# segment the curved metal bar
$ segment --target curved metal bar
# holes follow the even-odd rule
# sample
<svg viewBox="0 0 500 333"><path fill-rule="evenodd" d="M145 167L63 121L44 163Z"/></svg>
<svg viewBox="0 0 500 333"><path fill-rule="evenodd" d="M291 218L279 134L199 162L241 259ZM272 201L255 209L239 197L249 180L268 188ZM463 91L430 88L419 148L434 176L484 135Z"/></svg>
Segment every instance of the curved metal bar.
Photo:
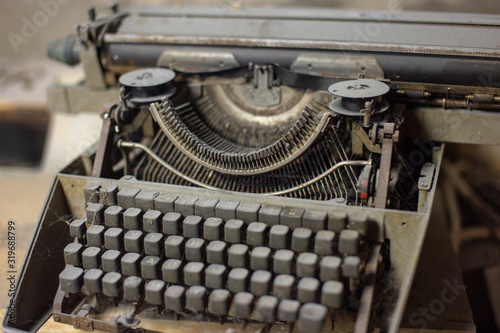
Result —
<svg viewBox="0 0 500 333"><path fill-rule="evenodd" d="M119 148L138 148L142 150L163 166L178 176L195 185L212 190L221 190L219 188L203 183L182 173L167 163L146 146L142 144L134 142L128 142L119 140L117 144ZM306 182L297 186L287 189L279 191L267 193L262 193L268 195L281 195L290 193L302 189L315 183L327 176L338 169L345 166L364 166L373 164L371 160L348 160L346 161L338 162L325 172Z"/></svg>

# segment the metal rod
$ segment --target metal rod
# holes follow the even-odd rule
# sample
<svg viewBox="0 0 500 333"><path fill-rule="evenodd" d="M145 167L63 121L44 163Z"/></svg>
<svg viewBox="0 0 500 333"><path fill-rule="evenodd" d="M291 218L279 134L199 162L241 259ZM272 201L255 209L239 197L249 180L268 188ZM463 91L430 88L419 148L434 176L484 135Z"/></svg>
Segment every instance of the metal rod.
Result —
<svg viewBox="0 0 500 333"><path fill-rule="evenodd" d="M196 180L182 173L167 163L146 146L142 144L133 142L126 142L120 140L117 144L119 148L138 148L144 151L156 161L173 173L182 178L198 186L209 189L214 190L218 190L220 189L203 183Z"/></svg>
<svg viewBox="0 0 500 333"><path fill-rule="evenodd" d="M151 35L132 34L105 34L104 39L105 43L122 43L171 44L196 45L227 46L262 47L281 48L320 49L373 52L405 53L418 54L443 55L469 57L476 57L495 58L499 56L499 51L494 49L485 49L477 47L462 48L449 46L419 45L408 45L372 42L360 42L317 40L302 40L267 38L237 37L186 36Z"/></svg>
<svg viewBox="0 0 500 333"><path fill-rule="evenodd" d="M339 168L345 166L364 166L373 164L371 160L365 161L367 160L348 160L346 161L338 162L329 169L320 175L306 182L295 187L291 188L281 191L269 193L266 194L273 195L280 195L290 193L308 186L322 179Z"/></svg>
<svg viewBox="0 0 500 333"><path fill-rule="evenodd" d="M128 142L120 140L117 144L119 148L137 148L142 150L150 156L157 162L173 173L197 186L213 190L220 190L219 188L203 183L184 174L179 171L166 162L152 151L150 148L142 144L134 142ZM293 192L302 189L315 183L324 178L339 168L346 166L364 166L373 164L371 160L348 160L346 161L338 162L329 169L320 175L304 183L294 187L276 192L263 193L269 195L281 195Z"/></svg>

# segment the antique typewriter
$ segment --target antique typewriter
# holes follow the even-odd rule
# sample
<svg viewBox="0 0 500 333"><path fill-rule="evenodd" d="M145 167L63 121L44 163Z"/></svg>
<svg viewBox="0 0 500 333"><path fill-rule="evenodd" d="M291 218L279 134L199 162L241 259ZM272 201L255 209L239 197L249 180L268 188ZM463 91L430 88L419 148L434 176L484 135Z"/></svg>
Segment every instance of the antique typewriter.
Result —
<svg viewBox="0 0 500 333"><path fill-rule="evenodd" d="M84 84L50 87L49 102L52 110L68 112L101 112L102 126L100 141L57 175L42 213L3 324L5 332L36 331L49 318L85 331L134 332L208 331L213 332L329 332L398 331L400 327L412 327L408 312L410 293L429 222L445 142L498 144L500 97L499 16L416 13L391 13L380 18L366 12L305 9L250 9L220 12L213 8L135 8L123 12L114 7L110 13L96 17L94 9L89 11L89 22L79 25L75 34L49 44L48 55L70 65L82 63L86 75ZM472 327L472 321L448 319L448 328L464 329ZM449 251L444 239L437 258ZM432 272L418 276L424 282L432 278Z"/></svg>

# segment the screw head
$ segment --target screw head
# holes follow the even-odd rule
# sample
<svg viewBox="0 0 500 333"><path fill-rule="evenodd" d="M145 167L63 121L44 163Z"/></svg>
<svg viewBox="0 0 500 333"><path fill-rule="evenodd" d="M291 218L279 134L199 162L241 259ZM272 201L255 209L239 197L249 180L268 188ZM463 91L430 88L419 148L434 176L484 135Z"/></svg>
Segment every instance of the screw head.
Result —
<svg viewBox="0 0 500 333"><path fill-rule="evenodd" d="M60 322L60 317L58 315L54 315L53 318L54 321L59 322Z"/></svg>

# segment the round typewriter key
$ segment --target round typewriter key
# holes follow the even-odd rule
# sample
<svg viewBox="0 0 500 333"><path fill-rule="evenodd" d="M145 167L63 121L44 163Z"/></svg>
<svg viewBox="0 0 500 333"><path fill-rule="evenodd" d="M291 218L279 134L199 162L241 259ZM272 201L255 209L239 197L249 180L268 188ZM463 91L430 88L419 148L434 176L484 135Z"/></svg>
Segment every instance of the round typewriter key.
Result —
<svg viewBox="0 0 500 333"><path fill-rule="evenodd" d="M206 240L217 241L222 239L222 237L223 231L222 233L223 224L222 219L218 218L210 217L204 223L203 227L204 233L204 237Z"/></svg>
<svg viewBox="0 0 500 333"><path fill-rule="evenodd" d="M320 280L324 282L331 280L340 281L342 277L341 269L341 265L342 261L339 257L333 256L326 256L321 259L320 265L320 274L319 272Z"/></svg>
<svg viewBox="0 0 500 333"><path fill-rule="evenodd" d="M169 286L166 290L164 294L165 305L166 309L171 311L182 312L185 306L185 291L184 287L177 285L172 285L174 286Z"/></svg>
<svg viewBox="0 0 500 333"><path fill-rule="evenodd" d="M298 313L301 305L299 301L295 300L288 299L284 299L279 303L277 314L278 320L288 322L295 322L297 319Z"/></svg>
<svg viewBox="0 0 500 333"><path fill-rule="evenodd" d="M208 245L206 249L207 255L207 263L212 264L222 264L222 265L226 264L227 251L227 247L225 242L219 241L211 241Z"/></svg>
<svg viewBox="0 0 500 333"><path fill-rule="evenodd" d="M131 188L122 188L117 194L117 204L125 209L133 207L135 204L135 199L136 195L141 191L139 189Z"/></svg>
<svg viewBox="0 0 500 333"><path fill-rule="evenodd" d="M171 235L173 236L168 236L164 243L165 252L165 256L168 258L179 259L183 259L182 258L184 254L184 237L175 235Z"/></svg>
<svg viewBox="0 0 500 333"><path fill-rule="evenodd" d="M278 300L276 297L267 295L259 298L256 305L256 319L262 322L273 324L276 320L276 316L278 304Z"/></svg>
<svg viewBox="0 0 500 333"><path fill-rule="evenodd" d="M260 247L256 247L251 251L250 262L250 268L255 271L256 270L269 270L270 268L271 249L267 247L259 246Z"/></svg>
<svg viewBox="0 0 500 333"><path fill-rule="evenodd" d="M237 268L239 267L243 268L247 267L247 261L249 249L247 245L243 244L232 244L228 251L228 266L229 266L233 268Z"/></svg>
<svg viewBox="0 0 500 333"><path fill-rule="evenodd" d="M259 212L259 217L258 221L262 222L268 225L268 226L272 226L280 224L280 215L283 208L284 207L273 205L262 205L262 206Z"/></svg>
<svg viewBox="0 0 500 333"><path fill-rule="evenodd" d="M298 278L305 277L314 277L317 275L318 257L316 254L307 252L303 252L305 253L300 253L297 259L296 266L296 273Z"/></svg>
<svg viewBox="0 0 500 333"><path fill-rule="evenodd" d="M87 231L87 246L100 247L104 246L104 233L105 227L100 225L92 225Z"/></svg>
<svg viewBox="0 0 500 333"><path fill-rule="evenodd" d="M251 246L261 246L265 245L266 240L267 228L268 228L266 224L259 222L253 222L248 225L247 232L247 244Z"/></svg>
<svg viewBox="0 0 500 333"><path fill-rule="evenodd" d="M73 237L78 238L80 239L84 237L86 230L86 225L84 220L73 220L70 224L70 236Z"/></svg>
<svg viewBox="0 0 500 333"><path fill-rule="evenodd" d="M257 296L261 296L266 295L269 293L269 289L272 279L272 275L270 272L261 270L259 271L255 271L252 275L250 279L250 289L251 293Z"/></svg>
<svg viewBox="0 0 500 333"><path fill-rule="evenodd" d="M228 314L231 301L231 294L228 290L224 289L216 289L211 292L209 296L208 311L214 315L225 316Z"/></svg>
<svg viewBox="0 0 500 333"><path fill-rule="evenodd" d="M100 184L94 183L87 183L84 188L84 192L85 202L88 203L98 203L99 201L99 194Z"/></svg>
<svg viewBox="0 0 500 333"><path fill-rule="evenodd" d="M226 284L226 275L227 273L226 266L217 264L211 264L206 268L205 273L205 287L212 289L223 289Z"/></svg>
<svg viewBox="0 0 500 333"><path fill-rule="evenodd" d="M214 198L201 197L195 204L195 215L198 215L205 219L213 218L215 215L215 208L220 199Z"/></svg>
<svg viewBox="0 0 500 333"><path fill-rule="evenodd" d="M317 232L315 237L314 248L314 252L319 255L328 255L333 254L333 250L335 234L334 232L326 230L322 230L318 232Z"/></svg>
<svg viewBox="0 0 500 333"><path fill-rule="evenodd" d="M158 279L159 277L160 265L161 259L157 256L147 256L142 259L141 264L141 273L143 278L148 279Z"/></svg>
<svg viewBox="0 0 500 333"><path fill-rule="evenodd" d="M244 319L248 320L251 318L254 304L255 296L248 292L239 292L234 295L233 302L233 311L235 316Z"/></svg>
<svg viewBox="0 0 500 333"><path fill-rule="evenodd" d="M101 263L100 257L101 249L98 247L88 247L83 251L82 255L83 267L85 269L99 268Z"/></svg>
<svg viewBox="0 0 500 333"><path fill-rule="evenodd" d="M103 292L104 295L114 297L118 297L121 295L122 291L122 276L120 273L114 272L110 272L105 275L104 276L102 280Z"/></svg>
<svg viewBox="0 0 500 333"><path fill-rule="evenodd" d="M205 256L205 240L204 240L200 238L191 238L186 242L185 247L185 256L187 261L193 261L202 262Z"/></svg>
<svg viewBox="0 0 500 333"><path fill-rule="evenodd" d="M102 264L102 268L104 272L119 272L120 266L121 261L120 260L121 255L120 251L114 250L108 250L102 255L101 260Z"/></svg>
<svg viewBox="0 0 500 333"><path fill-rule="evenodd" d="M307 209L304 214L302 219L302 223L303 227L307 228L312 230L312 232L317 232L326 228L327 213L323 211L313 210Z"/></svg>
<svg viewBox="0 0 500 333"><path fill-rule="evenodd" d="M192 286L187 290L186 295L186 309L196 313L204 313L207 305L207 288L197 285L199 286Z"/></svg>
<svg viewBox="0 0 500 333"><path fill-rule="evenodd" d="M174 211L174 204L175 200L179 197L176 195L169 194L163 193L159 193L154 199L154 209L160 211L164 214L167 214Z"/></svg>
<svg viewBox="0 0 500 333"><path fill-rule="evenodd" d="M105 225L108 227L120 227L122 222L122 214L123 208L119 206L110 206L105 210L104 215Z"/></svg>
<svg viewBox="0 0 500 333"><path fill-rule="evenodd" d="M123 284L124 298L125 299L130 301L139 302L144 296L144 280L141 278L137 276L131 276L127 278L126 278Z"/></svg>
<svg viewBox="0 0 500 333"><path fill-rule="evenodd" d="M368 234L369 224L368 214L365 212L356 212L349 215L349 219L348 223L347 228L350 229L358 231L361 236L365 236Z"/></svg>
<svg viewBox="0 0 500 333"><path fill-rule="evenodd" d="M357 279L358 277L359 279L360 272L361 260L359 257L355 256L346 256L342 264L342 273L344 277L353 278Z"/></svg>
<svg viewBox="0 0 500 333"><path fill-rule="evenodd" d="M82 259L83 245L79 243L70 243L63 249L65 263L68 265L79 266L82 264Z"/></svg>
<svg viewBox="0 0 500 333"><path fill-rule="evenodd" d="M160 230L161 212L157 210L148 210L143 216L143 230L146 232L156 233L161 231Z"/></svg>
<svg viewBox="0 0 500 333"><path fill-rule="evenodd" d="M118 187L114 184L106 184L102 186L101 186L99 190L99 202L103 203L105 205L109 206L116 205L117 203L117 197Z"/></svg>
<svg viewBox="0 0 500 333"><path fill-rule="evenodd" d="M87 222L89 224L95 225L99 225L104 223L104 205L99 203L91 203L87 206L86 210Z"/></svg>
<svg viewBox="0 0 500 333"><path fill-rule="evenodd" d="M169 283L181 284L183 279L182 278L182 261L178 259L168 259L163 263L162 268L162 276L163 280Z"/></svg>
<svg viewBox="0 0 500 333"><path fill-rule="evenodd" d="M273 284L273 295L277 297L277 298L281 300L286 299L291 299L293 294L295 283L296 280L294 276L287 274L280 274L275 277Z"/></svg>
<svg viewBox="0 0 500 333"><path fill-rule="evenodd" d="M347 217L347 213L344 211L340 210L336 210L328 213L328 224L327 229L336 232L340 232L345 229L346 225Z"/></svg>
<svg viewBox="0 0 500 333"><path fill-rule="evenodd" d="M159 306L163 304L164 294L165 289L166 285L164 281L160 280L151 280L153 281L149 281L146 285L145 291L146 295L146 301L148 304L155 305Z"/></svg>
<svg viewBox="0 0 500 333"><path fill-rule="evenodd" d="M277 251L274 255L273 262L273 270L275 274L292 274L293 270L294 252L290 250L288 250L282 249Z"/></svg>
<svg viewBox="0 0 500 333"><path fill-rule="evenodd" d="M83 277L84 273L83 269L78 267L68 266L59 274L59 278L60 286L62 291L74 294L79 293L81 288L83 284Z"/></svg>
<svg viewBox="0 0 500 333"><path fill-rule="evenodd" d="M340 232L339 239L339 252L345 254L357 254L360 240L360 236L358 232L354 230L344 230Z"/></svg>
<svg viewBox="0 0 500 333"><path fill-rule="evenodd" d="M321 292L321 303L329 308L338 309L342 307L343 300L344 286L342 282L336 281L326 281L323 285Z"/></svg>
<svg viewBox="0 0 500 333"><path fill-rule="evenodd" d="M110 249L117 250L121 250L123 246L123 230L120 228L111 227L104 234L104 238L105 248Z"/></svg>
<svg viewBox="0 0 500 333"><path fill-rule="evenodd" d="M297 328L302 331L313 333L318 333L323 330L326 317L327 313L327 309L324 305L309 303L304 305L300 308L298 317Z"/></svg>
<svg viewBox="0 0 500 333"><path fill-rule="evenodd" d="M167 212L169 213L165 214L162 220L162 229L164 234L169 235L177 235L181 234L182 226L182 217L180 213L174 212Z"/></svg>
<svg viewBox="0 0 500 333"><path fill-rule="evenodd" d="M199 216L194 215L190 215L186 217L185 218L183 222L183 236L187 238L197 238L201 237L202 218Z"/></svg>
<svg viewBox="0 0 500 333"><path fill-rule="evenodd" d="M292 235L291 248L294 251L299 253L309 251L310 247L310 244L312 236L312 232L310 229L302 228L298 228L293 231Z"/></svg>
<svg viewBox="0 0 500 333"><path fill-rule="evenodd" d="M160 233L159 233L154 232L147 234L145 238L144 239L144 251L146 255L150 255L161 256L164 246L163 239L163 235Z"/></svg>
<svg viewBox="0 0 500 333"><path fill-rule="evenodd" d="M122 274L126 276L135 276L139 275L140 269L140 261L141 255L137 253L126 253L121 259L121 266Z"/></svg>
<svg viewBox="0 0 500 333"><path fill-rule="evenodd" d="M90 293L101 293L102 291L101 281L104 275L103 271L99 269L90 269L85 273L84 277L84 281L85 289Z"/></svg>
<svg viewBox="0 0 500 333"><path fill-rule="evenodd" d="M229 272L228 277L228 286L227 286L230 291L234 293L245 291L247 291L249 276L250 278L250 274L248 270L243 268L234 268Z"/></svg>
<svg viewBox="0 0 500 333"><path fill-rule="evenodd" d="M139 230L130 230L128 231L127 231L124 237L124 246L126 251L129 252L141 253L142 251L143 239L143 232Z"/></svg>
<svg viewBox="0 0 500 333"><path fill-rule="evenodd" d="M127 208L123 214L123 221L124 229L133 230L137 230L141 229L140 216L141 218L142 213L141 209L133 207L134 208Z"/></svg>
<svg viewBox="0 0 500 333"><path fill-rule="evenodd" d="M269 247L270 247L274 249L281 249L286 248L288 247L289 239L289 231L290 231L289 227L288 227L284 225L275 225L271 227L269 234Z"/></svg>
<svg viewBox="0 0 500 333"><path fill-rule="evenodd" d="M297 299L302 303L316 302L318 297L320 287L320 283L317 279L309 277L305 277L300 279L297 286Z"/></svg>
<svg viewBox="0 0 500 333"><path fill-rule="evenodd" d="M184 283L189 286L199 285L203 285L204 272L204 264L200 262L188 262L184 267L183 273L184 277Z"/></svg>
<svg viewBox="0 0 500 333"><path fill-rule="evenodd" d="M229 243L241 243L242 239L242 236L244 228L244 222L240 220L232 219L225 223L224 227L225 241Z"/></svg>

